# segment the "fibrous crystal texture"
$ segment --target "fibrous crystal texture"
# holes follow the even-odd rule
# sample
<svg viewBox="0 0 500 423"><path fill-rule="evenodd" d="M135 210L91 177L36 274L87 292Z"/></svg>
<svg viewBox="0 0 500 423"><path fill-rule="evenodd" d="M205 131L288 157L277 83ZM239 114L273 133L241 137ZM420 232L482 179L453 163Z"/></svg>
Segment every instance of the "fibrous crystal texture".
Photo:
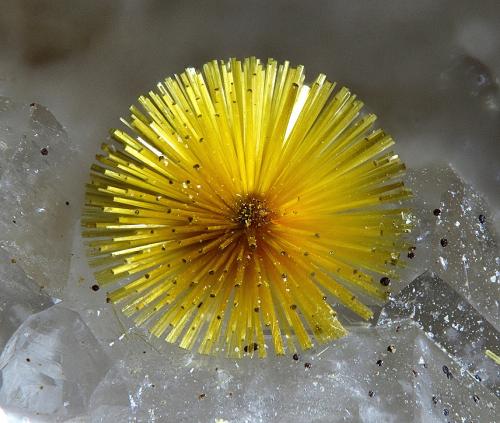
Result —
<svg viewBox="0 0 500 423"><path fill-rule="evenodd" d="M391 149L394 140L382 130L372 128L376 116L360 112L363 105L347 88L338 88L322 74L309 86L304 84L304 68L251 58L243 60L215 61L205 64L201 72L191 68L158 84L156 90L139 98L140 108L132 105L125 130L115 130L92 168L83 220L83 236L96 239L89 241L91 265L97 266L96 277L99 285L107 285L109 302L119 303L126 315L132 316L137 324L147 324L152 334L208 354L224 350L228 355L239 357L246 353L265 356L268 347L280 354L338 338L346 333L330 303L333 298L368 320L373 315L363 300L386 300L390 280L396 278L400 252L409 250L403 235L410 230L408 211L399 202L411 195L401 180L405 166Z"/></svg>

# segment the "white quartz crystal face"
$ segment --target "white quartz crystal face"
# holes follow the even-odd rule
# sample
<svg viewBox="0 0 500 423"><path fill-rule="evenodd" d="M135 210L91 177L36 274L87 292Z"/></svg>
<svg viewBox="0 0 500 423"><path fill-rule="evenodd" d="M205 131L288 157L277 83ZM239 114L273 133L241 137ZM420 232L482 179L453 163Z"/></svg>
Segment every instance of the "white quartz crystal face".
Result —
<svg viewBox="0 0 500 423"><path fill-rule="evenodd" d="M109 368L109 360L96 339L76 312L56 305L30 317L19 327L8 343L0 358L1 379L0 396L0 407L26 410L27 414L51 416L58 419L67 418L86 412L89 398L94 389Z"/></svg>
<svg viewBox="0 0 500 423"><path fill-rule="evenodd" d="M51 298L41 290L39 286L25 274L7 252L0 248L0 348L3 348L14 331L31 315L51 306L53 302Z"/></svg>
<svg viewBox="0 0 500 423"><path fill-rule="evenodd" d="M494 421L496 399L493 393L472 377L465 373L412 322L406 320L390 326L374 328L353 327L349 336L333 343L302 354L264 360L230 360L200 356L172 347L167 354L148 350L140 354L134 353L116 362L92 395L90 411L92 422L123 421L127 416L135 421L215 422L220 419L230 422L329 422L354 421L359 422L446 421L447 416L454 421Z"/></svg>
<svg viewBox="0 0 500 423"><path fill-rule="evenodd" d="M73 226L79 213L79 207L75 206L80 196L79 191L68 182L79 173L88 171L74 166L76 154L76 149L71 145L63 128L45 107L35 104L29 106L15 103L5 97L0 97L0 201L2 205L0 212L0 243L29 275L53 294L58 294L66 283L71 253L71 243Z"/></svg>
<svg viewBox="0 0 500 423"><path fill-rule="evenodd" d="M457 175L450 166L437 165L408 171L408 184L415 196L409 204L415 216L415 227L410 238L414 243L415 249L403 252L403 258L408 261L407 268L403 270L401 280L392 284L394 294L426 270L432 270L461 294L498 329L500 325L500 252L493 220L494 213L480 194Z"/></svg>

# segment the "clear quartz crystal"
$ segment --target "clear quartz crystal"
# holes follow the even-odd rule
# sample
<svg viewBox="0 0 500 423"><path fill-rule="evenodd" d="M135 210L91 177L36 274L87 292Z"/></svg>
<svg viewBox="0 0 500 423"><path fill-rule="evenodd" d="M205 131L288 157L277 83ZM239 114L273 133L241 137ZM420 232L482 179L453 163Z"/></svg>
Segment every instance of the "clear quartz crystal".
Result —
<svg viewBox="0 0 500 423"><path fill-rule="evenodd" d="M0 348L3 348L15 330L31 315L51 306L53 303L52 299L40 289L33 280L27 277L23 271L7 252L0 248Z"/></svg>
<svg viewBox="0 0 500 423"><path fill-rule="evenodd" d="M86 412L89 398L94 389L109 368L110 361L91 332L76 312L57 305L29 317L12 336L0 357L0 407L17 410L21 409L31 414L56 417L61 420Z"/></svg>
<svg viewBox="0 0 500 423"><path fill-rule="evenodd" d="M500 399L500 370L495 362L486 357L486 350L497 351L500 344L500 334L489 321L482 316L463 296L459 294L447 283L430 272L426 272L401 291L393 300L386 304L380 315L378 325L386 325L403 318L413 318L435 343L445 350L461 365L462 369L489 388Z"/></svg>
<svg viewBox="0 0 500 423"><path fill-rule="evenodd" d="M26 272L53 294L59 294L66 282L69 268L73 227L80 212L73 199L78 195L70 183L73 177L76 151L70 143L64 129L46 108L38 104L22 105L4 97L0 97L0 202L2 206L0 210L0 243Z"/></svg>
<svg viewBox="0 0 500 423"><path fill-rule="evenodd" d="M116 362L95 391L91 399L91 412L92 422L120 421L124 416L141 421L189 421L212 422L218 419L234 422L278 421L282 422L327 421L391 422L406 421L438 422L442 420L445 412L456 421L494 422L496 398L490 390L468 375L411 320L404 320L395 325L380 327L353 327L350 335L331 344L300 354L297 360L290 356L265 360L230 360L201 356L183 351L174 346L160 352L146 348L143 353L132 353ZM443 372L443 365L447 368L452 378Z"/></svg>
<svg viewBox="0 0 500 423"><path fill-rule="evenodd" d="M411 187L414 197L410 205L413 209L415 225L412 236L415 241L415 257L407 260L407 267L402 273L401 280L393 282L393 293L396 294L427 269L432 270L442 279L448 283L498 329L500 329L500 253L497 237L493 223L493 214L486 202L474 189L463 181L450 166L433 166L409 171L407 184Z"/></svg>

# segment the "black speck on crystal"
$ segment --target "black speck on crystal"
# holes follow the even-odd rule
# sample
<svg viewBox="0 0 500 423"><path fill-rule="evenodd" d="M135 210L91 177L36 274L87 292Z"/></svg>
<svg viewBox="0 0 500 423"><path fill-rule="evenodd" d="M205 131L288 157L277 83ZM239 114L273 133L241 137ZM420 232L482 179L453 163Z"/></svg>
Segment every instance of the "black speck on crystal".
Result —
<svg viewBox="0 0 500 423"><path fill-rule="evenodd" d="M453 377L452 373L451 372L447 366L445 364L442 368L442 369L444 373L447 377L448 379L452 379Z"/></svg>
<svg viewBox="0 0 500 423"><path fill-rule="evenodd" d="M480 223L483 224L486 222L486 218L485 215L481 214L478 217Z"/></svg>
<svg viewBox="0 0 500 423"><path fill-rule="evenodd" d="M446 238L442 238L440 241L440 243L442 247L446 247L448 244L448 240Z"/></svg>
<svg viewBox="0 0 500 423"><path fill-rule="evenodd" d="M434 217L435 216L439 216L441 214L441 210L437 208L433 210Z"/></svg>
<svg viewBox="0 0 500 423"><path fill-rule="evenodd" d="M389 278L387 277L383 277L380 279L380 283L384 286L386 286L390 285L390 281L391 282Z"/></svg>

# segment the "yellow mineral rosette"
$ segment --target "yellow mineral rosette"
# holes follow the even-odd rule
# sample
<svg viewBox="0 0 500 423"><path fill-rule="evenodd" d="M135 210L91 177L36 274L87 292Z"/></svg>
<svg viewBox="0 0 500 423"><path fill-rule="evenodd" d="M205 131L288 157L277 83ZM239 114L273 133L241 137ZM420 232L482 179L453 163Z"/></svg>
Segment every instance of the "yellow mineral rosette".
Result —
<svg viewBox="0 0 500 423"><path fill-rule="evenodd" d="M158 84L156 90L139 98L140 107L132 106L124 130L112 130L112 141L103 145L86 188L86 205L82 221L84 237L88 238L90 264L96 267L96 281L108 290L108 301L115 303L139 325L147 325L152 334L186 348L209 354L223 353L233 358L249 354L264 357L271 348L277 354L292 353L346 335L331 304L335 299L368 320L373 314L362 301L363 297L385 301L389 279L397 277L400 252L408 248L404 238L410 228L406 209L400 203L411 194L402 184L405 166L391 148L394 140L382 130L372 128L376 116L361 113L363 103L345 87L339 89L322 74L309 85L304 85L304 68L270 60L265 64L253 57L242 60L213 61L204 65L201 71L191 68Z"/></svg>

